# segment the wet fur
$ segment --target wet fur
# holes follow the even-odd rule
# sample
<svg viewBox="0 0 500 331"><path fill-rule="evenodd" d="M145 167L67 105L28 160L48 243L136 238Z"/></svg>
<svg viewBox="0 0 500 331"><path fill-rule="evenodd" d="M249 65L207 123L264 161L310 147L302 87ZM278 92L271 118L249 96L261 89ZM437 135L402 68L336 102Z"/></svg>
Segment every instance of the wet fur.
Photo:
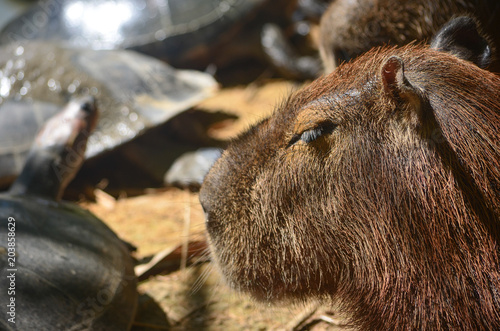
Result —
<svg viewBox="0 0 500 331"><path fill-rule="evenodd" d="M491 330L500 328L500 280L498 243L500 238L500 81L498 77L454 56L421 46L412 45L401 48L385 48L373 50L295 93L269 118L252 128L229 147L207 176L200 197L207 214L207 224L213 256L229 284L262 300L271 302L315 298L338 302L352 317L352 324L362 330ZM384 86L380 69L393 57L401 60L406 87L397 85ZM326 122L337 125L333 131L307 143L296 139L297 135Z"/></svg>

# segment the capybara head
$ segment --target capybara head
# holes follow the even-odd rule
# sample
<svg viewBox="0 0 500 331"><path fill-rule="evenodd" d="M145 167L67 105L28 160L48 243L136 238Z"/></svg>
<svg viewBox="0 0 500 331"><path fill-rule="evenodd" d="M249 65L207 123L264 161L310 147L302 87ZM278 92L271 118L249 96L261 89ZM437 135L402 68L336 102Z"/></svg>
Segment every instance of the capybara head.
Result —
<svg viewBox="0 0 500 331"><path fill-rule="evenodd" d="M271 302L317 298L339 303L352 317L353 324L364 330L428 330L451 329L475 330L500 328L500 280L498 248L500 229L500 79L469 61L436 49L455 42L443 37L431 47L421 45L374 49L292 95L271 115L230 144L208 174L200 192L200 199L207 216L206 223L213 257L225 279L235 289L252 294L257 299Z"/></svg>
<svg viewBox="0 0 500 331"><path fill-rule="evenodd" d="M340 63L367 51L373 47L389 44L402 46L415 40L422 41L427 41L450 19L459 15L469 14L477 18L485 31L496 43L500 43L500 0L442 0L438 1L430 0L413 0L409 1L391 0L334 0L322 17L320 26L321 34L319 48L326 72L330 72ZM499 70L500 64L496 62L490 69Z"/></svg>

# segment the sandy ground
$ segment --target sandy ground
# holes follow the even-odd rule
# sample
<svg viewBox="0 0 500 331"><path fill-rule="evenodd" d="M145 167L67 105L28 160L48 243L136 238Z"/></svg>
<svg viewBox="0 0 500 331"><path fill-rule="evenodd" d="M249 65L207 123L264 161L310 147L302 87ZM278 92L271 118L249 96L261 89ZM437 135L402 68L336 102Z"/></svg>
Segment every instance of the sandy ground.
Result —
<svg viewBox="0 0 500 331"><path fill-rule="evenodd" d="M313 303L276 307L254 302L246 296L232 291L222 282L216 269L210 262L200 262L208 259L200 258L197 263L182 267L180 258L174 262L175 271L153 276L139 284L140 299L138 312L132 331L148 330L345 330L344 321L333 309ZM198 194L186 190L167 188L146 190L144 195L116 200L103 193L97 193L97 202L79 202L83 207L89 209L108 224L119 236L137 247L135 256L139 262L147 261L155 254L195 240L204 240L205 234L203 213L198 200ZM277 103L299 86L288 81L268 81L263 83L224 89L216 96L200 104L198 108L208 111L221 111L239 116L233 121L220 123L211 128L209 134L217 139L230 139L267 115L271 113Z"/></svg>

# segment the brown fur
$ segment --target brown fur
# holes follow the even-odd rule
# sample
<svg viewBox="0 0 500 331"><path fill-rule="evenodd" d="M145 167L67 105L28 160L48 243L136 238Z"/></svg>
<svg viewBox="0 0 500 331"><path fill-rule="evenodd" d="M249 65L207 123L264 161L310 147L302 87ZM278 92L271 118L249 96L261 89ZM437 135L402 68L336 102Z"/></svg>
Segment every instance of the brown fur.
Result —
<svg viewBox="0 0 500 331"><path fill-rule="evenodd" d="M207 176L199 196L207 214L207 225L213 256L223 275L233 287L269 302L321 298L339 303L352 317L353 324L362 330L492 330L500 328L500 281L499 258L500 220L500 78L454 56L421 46L375 49L292 95L272 116L250 130L229 146ZM394 55L404 65L395 81L382 78L382 70ZM312 141L298 140L303 132L326 125L335 124L335 128ZM401 86L402 76L411 88Z"/></svg>
<svg viewBox="0 0 500 331"><path fill-rule="evenodd" d="M320 52L326 72L331 72L341 61L340 54L347 58L353 58L375 46L380 46L387 43L394 45L405 45L415 40L420 41L429 40L439 28L453 17L466 14L470 14L477 17L485 31L484 32L491 37L496 45L500 45L500 1L494 0L413 0L409 1L391 0L334 0L321 19L320 32ZM495 71L500 70L499 62L494 62L491 69Z"/></svg>

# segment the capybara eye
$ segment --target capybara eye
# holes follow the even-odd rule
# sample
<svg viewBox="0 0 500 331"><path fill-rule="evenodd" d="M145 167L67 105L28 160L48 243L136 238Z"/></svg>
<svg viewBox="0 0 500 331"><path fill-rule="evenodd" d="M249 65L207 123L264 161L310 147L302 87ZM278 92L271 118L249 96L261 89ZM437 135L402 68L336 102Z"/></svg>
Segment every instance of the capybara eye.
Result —
<svg viewBox="0 0 500 331"><path fill-rule="evenodd" d="M315 127L311 129L306 130L301 133L294 135L290 141L288 145L289 146L293 145L299 141L306 143L310 143L314 141L325 134L329 134L333 132L333 131L337 126L336 124L329 122L324 122Z"/></svg>
<svg viewBox="0 0 500 331"><path fill-rule="evenodd" d="M300 140L301 140L306 143L309 143L315 140L321 136L322 134L322 130L319 126L318 128L311 129L304 132L300 135Z"/></svg>

